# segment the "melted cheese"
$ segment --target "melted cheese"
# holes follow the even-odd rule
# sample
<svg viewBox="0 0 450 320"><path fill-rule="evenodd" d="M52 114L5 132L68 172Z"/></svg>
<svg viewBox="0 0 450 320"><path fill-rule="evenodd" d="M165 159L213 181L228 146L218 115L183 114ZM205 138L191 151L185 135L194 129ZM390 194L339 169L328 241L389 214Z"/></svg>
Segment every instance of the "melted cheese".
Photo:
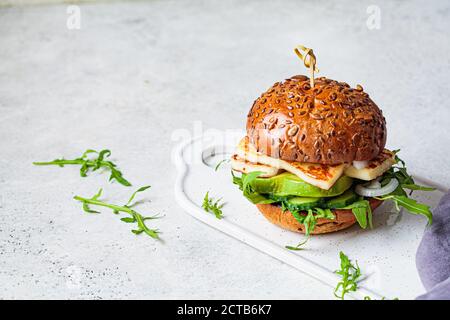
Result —
<svg viewBox="0 0 450 320"><path fill-rule="evenodd" d="M236 152L239 157L250 162L257 164L261 164L278 169L283 169L296 175L306 182L310 184L326 190L330 189L336 181L343 173L345 168L345 164L337 165L327 165L311 163L306 163L290 161L286 161L281 159L273 158L258 152L254 146L249 141L248 137L244 137L239 143Z"/></svg>
<svg viewBox="0 0 450 320"><path fill-rule="evenodd" d="M369 161L366 167L361 169L357 169L353 166L350 166L345 169L345 173L347 176L367 181L372 180L382 175L386 171L394 164L396 163L394 153L386 149L384 149L377 157Z"/></svg>

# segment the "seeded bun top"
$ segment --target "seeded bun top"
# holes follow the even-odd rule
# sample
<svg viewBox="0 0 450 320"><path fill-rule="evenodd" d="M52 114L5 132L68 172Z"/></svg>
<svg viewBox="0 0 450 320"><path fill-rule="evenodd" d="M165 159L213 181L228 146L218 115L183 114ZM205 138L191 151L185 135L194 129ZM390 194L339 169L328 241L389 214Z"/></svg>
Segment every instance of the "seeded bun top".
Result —
<svg viewBox="0 0 450 320"><path fill-rule="evenodd" d="M384 148L386 141L386 123L381 111L359 84L355 90L346 83L336 81L322 77L315 80L314 88L311 88L309 78L302 75L298 75L284 81L276 83L255 101L248 115L247 122L247 135L258 151L267 155L284 160L326 164L332 164L350 163L355 160L359 161L370 160L376 157Z"/></svg>

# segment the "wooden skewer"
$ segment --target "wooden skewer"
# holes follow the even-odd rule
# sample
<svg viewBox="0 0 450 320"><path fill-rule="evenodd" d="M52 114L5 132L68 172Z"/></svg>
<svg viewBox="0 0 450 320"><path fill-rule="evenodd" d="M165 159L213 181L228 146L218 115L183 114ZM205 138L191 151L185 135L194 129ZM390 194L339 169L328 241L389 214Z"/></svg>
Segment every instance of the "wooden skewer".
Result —
<svg viewBox="0 0 450 320"><path fill-rule="evenodd" d="M299 45L294 49L294 51L297 55L303 62L305 66L305 67L309 68L310 74L310 84L313 89L315 83L314 80L314 72L319 72L319 70L316 66L316 58L314 54L312 49L304 47L305 46Z"/></svg>

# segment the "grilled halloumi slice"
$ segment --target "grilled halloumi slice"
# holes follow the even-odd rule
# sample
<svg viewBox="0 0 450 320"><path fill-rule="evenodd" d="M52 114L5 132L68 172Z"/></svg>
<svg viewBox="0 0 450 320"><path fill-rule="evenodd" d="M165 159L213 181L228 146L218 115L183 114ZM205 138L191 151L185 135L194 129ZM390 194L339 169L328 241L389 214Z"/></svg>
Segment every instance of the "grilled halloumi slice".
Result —
<svg viewBox="0 0 450 320"><path fill-rule="evenodd" d="M394 153L386 149L384 149L377 157L367 162L366 167L359 169L355 168L353 165L346 168L344 174L350 177L368 181L376 178L380 176L392 166L396 163L395 157Z"/></svg>
<svg viewBox="0 0 450 320"><path fill-rule="evenodd" d="M239 143L236 152L239 157L250 162L261 164L276 168L285 170L294 174L306 182L322 189L327 190L333 186L336 181L343 173L345 168L345 164L337 165L327 165L311 163L306 163L290 161L286 161L281 159L273 158L258 152L255 147L251 144L248 137L244 137Z"/></svg>
<svg viewBox="0 0 450 320"><path fill-rule="evenodd" d="M234 154L231 158L231 166L233 170L238 171L242 173L246 173L258 171L262 172L264 173L259 176L262 177L271 177L279 174L281 170L277 168L263 164L255 163L245 160L241 158L236 154Z"/></svg>

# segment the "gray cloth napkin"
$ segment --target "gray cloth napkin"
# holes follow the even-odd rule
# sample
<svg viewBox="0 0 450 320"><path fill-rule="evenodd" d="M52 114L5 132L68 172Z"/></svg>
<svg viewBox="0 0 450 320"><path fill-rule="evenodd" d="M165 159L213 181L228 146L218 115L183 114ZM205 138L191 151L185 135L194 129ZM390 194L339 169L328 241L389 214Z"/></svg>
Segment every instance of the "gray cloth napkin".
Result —
<svg viewBox="0 0 450 320"><path fill-rule="evenodd" d="M433 210L433 222L431 226L427 228L425 232L416 254L416 264L422 283L428 292L416 298L422 300L440 299L450 300L450 190L441 198L439 205Z"/></svg>

